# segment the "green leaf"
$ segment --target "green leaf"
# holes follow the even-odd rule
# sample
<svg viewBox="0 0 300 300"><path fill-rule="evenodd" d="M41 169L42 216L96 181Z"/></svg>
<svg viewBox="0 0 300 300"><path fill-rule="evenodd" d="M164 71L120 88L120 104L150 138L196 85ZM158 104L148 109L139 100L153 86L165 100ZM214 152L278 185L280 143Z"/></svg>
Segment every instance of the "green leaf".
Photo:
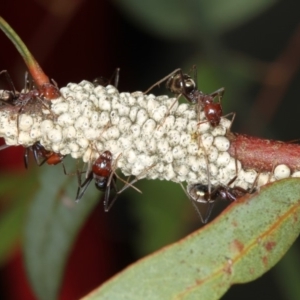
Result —
<svg viewBox="0 0 300 300"><path fill-rule="evenodd" d="M29 176L26 176L24 181L24 174L21 176L17 174L7 174L6 172L5 176L1 176L0 183L1 206L2 208L0 216L0 234L1 238L0 249L0 265L6 262L8 258L12 255L14 248L20 240L24 223L24 218L27 211L29 196L32 192L34 180L33 182ZM17 188L15 187L17 182Z"/></svg>
<svg viewBox="0 0 300 300"><path fill-rule="evenodd" d="M162 181L158 180L143 180L136 185L143 192L142 196L135 191L131 191L129 209L135 217L135 218L140 225L138 231L135 235L134 241L135 247L135 252L142 256L148 254L161 247L177 240L186 235L186 229L184 225L184 217L186 217L190 211L197 217L198 217L180 185L173 182Z"/></svg>
<svg viewBox="0 0 300 300"><path fill-rule="evenodd" d="M220 34L247 21L260 13L275 3L275 0L255 0L251 1L229 0L225 1L221 0L199 1L191 0L184 1L176 0L147 0L143 1L135 0L117 0L116 2L129 17L139 23L145 28L152 32L165 38L182 39L187 39L198 40L210 33Z"/></svg>
<svg viewBox="0 0 300 300"><path fill-rule="evenodd" d="M300 289L299 285L300 279L300 265L299 248L296 242L289 250L287 254L283 258L276 266L274 269L273 276L275 275L276 282L276 286L280 289L282 294L286 299L293 300L300 300Z"/></svg>
<svg viewBox="0 0 300 300"><path fill-rule="evenodd" d="M237 27L258 15L271 6L277 2L276 0L254 0L250 1L232 0L222 1L224 0L212 0L208 1L197 1L199 12L201 8L205 12L206 19L213 28L214 31L221 33L231 29Z"/></svg>
<svg viewBox="0 0 300 300"><path fill-rule="evenodd" d="M141 260L116 276L84 299L194 299L209 300L218 299L229 289L232 284L243 283L254 280L270 269L285 253L297 237L300 230L299 214L300 210L300 178L294 178L273 183L261 189L260 193L242 198L230 206L216 219L208 225L176 243L161 250Z"/></svg>
<svg viewBox="0 0 300 300"><path fill-rule="evenodd" d="M40 181L41 185L32 202L25 227L24 245L25 261L26 267L32 287L40 300L57 299L57 297L67 259L75 238L84 221L97 202L96 197L90 198L90 194L96 191L90 187L81 202L77 204L74 201L77 189L77 178L73 176L64 176L60 168L48 167L43 168L43 173L40 174Z"/></svg>

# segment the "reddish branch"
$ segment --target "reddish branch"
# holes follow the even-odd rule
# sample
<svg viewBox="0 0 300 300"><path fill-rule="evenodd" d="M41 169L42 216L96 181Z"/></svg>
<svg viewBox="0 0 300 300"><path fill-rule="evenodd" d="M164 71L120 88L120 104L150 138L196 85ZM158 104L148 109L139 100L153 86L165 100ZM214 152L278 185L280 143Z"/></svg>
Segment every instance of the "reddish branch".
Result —
<svg viewBox="0 0 300 300"><path fill-rule="evenodd" d="M57 86L52 84L49 79L49 78L44 72L36 60L27 47L21 39L17 34L4 19L0 15L0 28L7 36L12 42L24 60L33 79L40 94L43 95L44 99L48 100L57 99L61 95L59 90Z"/></svg>
<svg viewBox="0 0 300 300"><path fill-rule="evenodd" d="M293 171L300 170L300 145L295 143L288 143L279 141L263 139L242 134L229 133L227 136L231 142L229 153L233 156L240 160L244 168L254 169L259 172L266 171L272 172L278 164L285 164Z"/></svg>

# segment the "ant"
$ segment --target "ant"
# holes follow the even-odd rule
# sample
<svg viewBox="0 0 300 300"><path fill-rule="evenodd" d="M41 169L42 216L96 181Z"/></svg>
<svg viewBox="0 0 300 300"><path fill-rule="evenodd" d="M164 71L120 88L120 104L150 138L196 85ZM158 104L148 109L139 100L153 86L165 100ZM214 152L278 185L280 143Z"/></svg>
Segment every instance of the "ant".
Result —
<svg viewBox="0 0 300 300"><path fill-rule="evenodd" d="M108 79L104 77L101 76L94 79L93 82L94 86L97 87L95 86L101 85L105 87L108 85L110 85L113 80L113 86L117 88L118 88L119 82L120 72L120 68L116 68L116 69L110 78L111 79Z"/></svg>
<svg viewBox="0 0 300 300"><path fill-rule="evenodd" d="M114 167L112 163L113 156L111 152L107 150L102 153L93 163L91 169L88 173L87 177L83 183L81 183L81 177L78 172L78 180L79 186L77 192L76 199L75 201L77 202L81 199L93 178L95 181L95 185L97 189L105 193L104 196L104 208L105 212L108 212L116 200L119 194L132 184L128 184L119 191L117 191L117 187L116 183L117 179L117 176L114 171L113 172ZM115 194L110 202L110 194L111 190L115 190Z"/></svg>
<svg viewBox="0 0 300 300"><path fill-rule="evenodd" d="M246 194L254 193L255 189L246 190L238 186L234 187L229 186L238 178L236 176L230 180L227 185L220 184L217 186L213 186L209 184L207 185L199 183L194 184L187 186L187 192L191 200L199 203L203 203L207 204L208 202L208 207L204 219L197 207L196 209L200 216L202 223L206 224L210 217L216 200L218 199L227 200L231 202L235 201ZM196 207L194 202L191 203Z"/></svg>
<svg viewBox="0 0 300 300"><path fill-rule="evenodd" d="M104 208L107 213L116 199L116 195L110 203L109 202L110 191L112 187L116 192L116 176L112 170L112 153L109 151L104 151L95 161L92 165L91 169L88 173L87 177L83 183L81 183L81 177L78 173L78 180L79 186L77 191L76 200L77 203L81 199L93 178L95 180L95 185L98 190L105 192L104 199Z"/></svg>
<svg viewBox="0 0 300 300"><path fill-rule="evenodd" d="M12 89L12 91L4 91L1 96L1 101L13 106L21 106L21 107L19 111L20 114L24 107L31 99L35 98L41 100L42 95L37 88L33 88L32 83L33 82L28 79L28 74L26 71L25 76L25 87L23 92L17 92L17 91L9 74L6 70L2 70L0 74L4 73Z"/></svg>
<svg viewBox="0 0 300 300"><path fill-rule="evenodd" d="M77 170L78 180L78 184L79 184L75 201L78 203L83 196L93 178L95 181L95 185L97 189L105 193L104 196L104 209L107 213L115 202L119 194L120 194L129 187L131 187L141 193L141 191L132 185L136 182L142 177L145 172L152 168L155 164L152 165L140 174L133 180L129 183L120 178L115 172L116 164L121 154L117 157L115 163L112 163L113 157L112 153L110 151L106 150L96 159L92 165L91 170L88 171L87 177L83 183L81 183L81 176ZM122 189L117 190L117 178L126 183ZM114 190L115 194L114 196L111 196L111 191Z"/></svg>
<svg viewBox="0 0 300 300"><path fill-rule="evenodd" d="M210 179L209 161L208 160L207 154L205 155L207 170L207 176L208 184L197 183L188 185L187 187L187 191L184 189L182 183L181 185L190 200L192 200L192 203L197 212L200 217L202 223L206 224L211 215L216 200L219 199L227 200L233 202L244 195L254 193L256 190L255 185L258 179L258 174L254 181L252 187L247 190L243 188L238 186L230 187L236 180L238 177L238 169L237 160L235 154L235 169L236 175L225 185L221 183L215 186L211 184ZM207 211L206 209L204 219L195 202L199 203L208 204Z"/></svg>
<svg viewBox="0 0 300 300"><path fill-rule="evenodd" d="M17 111L17 127L19 131L19 122L20 114L24 111L26 106L30 106L28 110L33 110L35 114L42 113L42 107L47 108L52 116L54 114L50 110L49 103L47 103L45 95L48 97L54 96L56 92L54 91L58 91L57 86L50 84L44 87L44 92L40 92L32 83L32 80L28 76L27 71L25 74L25 88L20 92L17 91L9 74L6 70L2 70L0 74L4 73L6 78L12 89L11 91L4 90L0 96L0 102L9 106L8 110ZM31 101L33 100L39 100L37 101Z"/></svg>
<svg viewBox="0 0 300 300"><path fill-rule="evenodd" d="M199 105L197 109L199 114L201 109L203 110L206 118L210 125L214 127L218 126L223 113L221 104L221 100L224 94L225 90L223 87L210 94L205 94L201 91L197 89L197 73L195 65L194 68L194 80L188 75L183 73L181 69L179 68L175 70L168 75L157 82L148 89L144 94L148 93L151 90L156 86L165 81L166 81L166 87L179 98L182 94L190 103ZM213 101L218 96L218 102Z"/></svg>
<svg viewBox="0 0 300 300"><path fill-rule="evenodd" d="M24 157L24 164L26 169L28 169L28 165L29 151L33 151L34 158L38 166L42 166L46 161L48 165L57 165L58 163L62 163L65 175L67 175L65 167L63 163L63 159L65 158L65 155L64 155L47 150L38 142L37 142L31 146L26 148L25 150Z"/></svg>

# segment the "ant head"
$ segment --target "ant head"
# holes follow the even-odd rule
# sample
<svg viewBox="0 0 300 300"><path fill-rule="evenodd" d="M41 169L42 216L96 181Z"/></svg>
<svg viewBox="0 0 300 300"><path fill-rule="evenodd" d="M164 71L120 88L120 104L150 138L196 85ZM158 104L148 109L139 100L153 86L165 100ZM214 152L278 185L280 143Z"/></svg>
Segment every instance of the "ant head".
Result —
<svg viewBox="0 0 300 300"><path fill-rule="evenodd" d="M101 191L105 191L107 186L108 177L104 177L96 175L95 177L94 175L95 184L96 188Z"/></svg>
<svg viewBox="0 0 300 300"><path fill-rule="evenodd" d="M194 80L188 75L187 74L177 73L169 78L166 84L166 86L172 93L176 94L180 94L184 93L185 94L189 94L196 89L196 84Z"/></svg>

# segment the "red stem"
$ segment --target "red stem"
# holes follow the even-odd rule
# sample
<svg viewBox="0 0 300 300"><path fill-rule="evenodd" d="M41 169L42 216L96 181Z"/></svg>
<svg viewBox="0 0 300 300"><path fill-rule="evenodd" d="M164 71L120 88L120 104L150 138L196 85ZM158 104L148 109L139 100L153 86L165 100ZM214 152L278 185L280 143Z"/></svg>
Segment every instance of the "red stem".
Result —
<svg viewBox="0 0 300 300"><path fill-rule="evenodd" d="M60 97L60 92L57 86L50 83L49 77L45 74L40 66L25 44L17 34L4 19L0 15L0 28L7 36L12 42L15 46L18 51L23 58L34 81L40 93L43 95L46 100L51 100Z"/></svg>
<svg viewBox="0 0 300 300"><path fill-rule="evenodd" d="M277 165L281 164L285 164L293 171L300 170L300 145L295 143L290 143L272 140L261 139L256 137L249 136L242 134L228 133L227 136L231 143L229 150L230 155L235 157L240 160L244 168L250 169L254 169L259 172L267 171L272 172Z"/></svg>

